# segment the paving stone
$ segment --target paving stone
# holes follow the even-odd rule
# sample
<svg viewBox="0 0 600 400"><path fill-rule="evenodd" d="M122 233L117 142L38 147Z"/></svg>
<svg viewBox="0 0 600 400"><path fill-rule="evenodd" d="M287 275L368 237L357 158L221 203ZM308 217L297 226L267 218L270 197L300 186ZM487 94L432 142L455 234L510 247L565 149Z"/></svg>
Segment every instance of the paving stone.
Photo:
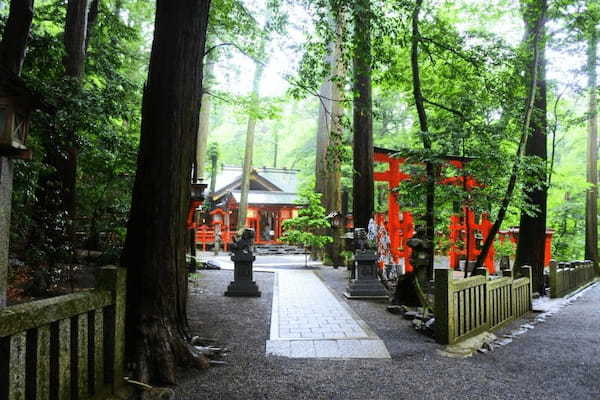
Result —
<svg viewBox="0 0 600 400"><path fill-rule="evenodd" d="M307 340L303 341L290 341L290 357L297 358L315 358L316 354L314 345L313 341Z"/></svg>
<svg viewBox="0 0 600 400"><path fill-rule="evenodd" d="M274 304L272 323L279 325L272 331L272 336L267 345L267 353L270 354L296 358L390 358L387 350L379 338L369 335L362 327L363 322L355 320L357 316L349 311L312 271L288 271L277 272L277 300ZM373 339L364 344L360 340L366 338Z"/></svg>
<svg viewBox="0 0 600 400"><path fill-rule="evenodd" d="M290 353L290 341L286 340L269 340L266 344L266 352L268 355L272 355L289 357Z"/></svg>

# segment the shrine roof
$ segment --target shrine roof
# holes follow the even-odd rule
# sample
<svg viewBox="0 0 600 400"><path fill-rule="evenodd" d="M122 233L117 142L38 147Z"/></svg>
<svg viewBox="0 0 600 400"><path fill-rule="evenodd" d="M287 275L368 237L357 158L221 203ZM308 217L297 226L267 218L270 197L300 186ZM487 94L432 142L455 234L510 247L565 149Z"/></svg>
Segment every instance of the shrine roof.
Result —
<svg viewBox="0 0 600 400"><path fill-rule="evenodd" d="M276 192L264 191L258 191L254 190L249 192L248 197L248 204L255 205L297 205L298 203L299 197L297 193ZM233 190L231 193L237 203L239 203L241 198L241 191L237 190Z"/></svg>
<svg viewBox="0 0 600 400"><path fill-rule="evenodd" d="M270 168L253 168L252 177L267 184L271 187L267 192L281 192L295 194L298 189L297 170L288 169ZM219 195L228 190L234 190L239 189L242 173L242 167L227 166L223 166L217 175L215 187L215 193ZM257 191L251 189L251 193Z"/></svg>

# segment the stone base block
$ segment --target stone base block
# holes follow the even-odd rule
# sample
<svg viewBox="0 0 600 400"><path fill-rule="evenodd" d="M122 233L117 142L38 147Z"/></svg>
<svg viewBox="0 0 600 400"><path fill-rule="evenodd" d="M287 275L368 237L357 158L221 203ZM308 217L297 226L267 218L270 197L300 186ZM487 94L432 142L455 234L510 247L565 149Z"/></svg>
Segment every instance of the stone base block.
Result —
<svg viewBox="0 0 600 400"><path fill-rule="evenodd" d="M257 284L253 281L244 281L240 282L232 281L229 285L226 292L224 294L225 296L234 297L260 297L261 293Z"/></svg>
<svg viewBox="0 0 600 400"><path fill-rule="evenodd" d="M387 292L379 280L374 280L370 280L352 281L348 286L346 292L344 292L344 296L350 299L386 299L389 297Z"/></svg>

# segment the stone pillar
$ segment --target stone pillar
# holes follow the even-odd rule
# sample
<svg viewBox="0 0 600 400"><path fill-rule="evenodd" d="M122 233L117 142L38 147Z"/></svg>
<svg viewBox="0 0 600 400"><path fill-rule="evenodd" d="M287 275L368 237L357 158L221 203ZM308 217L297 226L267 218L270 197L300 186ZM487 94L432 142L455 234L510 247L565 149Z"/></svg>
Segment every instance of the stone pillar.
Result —
<svg viewBox="0 0 600 400"><path fill-rule="evenodd" d="M261 293L258 286L253 280L253 261L255 260L255 256L250 252L235 252L231 258L234 263L234 280L229 285L224 295L232 297L260 297Z"/></svg>
<svg viewBox="0 0 600 400"><path fill-rule="evenodd" d="M375 251L371 250L357 250L355 254L356 267L356 272L355 279L351 280L344 295L348 298L352 299L369 298L388 298L388 294L377 276L377 255Z"/></svg>
<svg viewBox="0 0 600 400"><path fill-rule="evenodd" d="M6 157L0 157L0 308L5 307L6 303L7 278L8 272L8 259L10 232L11 206L12 194L13 172L13 162Z"/></svg>

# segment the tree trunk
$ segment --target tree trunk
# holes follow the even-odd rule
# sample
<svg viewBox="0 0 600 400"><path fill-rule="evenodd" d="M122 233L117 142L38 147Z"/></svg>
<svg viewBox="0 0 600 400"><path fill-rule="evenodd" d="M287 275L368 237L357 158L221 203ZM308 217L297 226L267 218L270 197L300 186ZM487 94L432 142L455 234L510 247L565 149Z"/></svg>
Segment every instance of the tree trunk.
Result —
<svg viewBox="0 0 600 400"><path fill-rule="evenodd" d="M73 90L78 90L83 80L85 69L85 63L88 26L88 0L68 0L64 37L64 44L66 52L63 62L65 69L65 75L77 82L77 87ZM77 160L79 150L77 143L77 132L71 131L66 133L67 145L61 177L63 181L63 204L71 221L75 217L76 205L76 182ZM62 156L57 158L63 160Z"/></svg>
<svg viewBox="0 0 600 400"><path fill-rule="evenodd" d="M597 82L597 53L598 33L596 27L593 26L588 39L588 88L589 92L588 117L587 160L587 181L591 186L587 191L586 195L585 258L593 261L597 269L598 266L598 209L597 205L598 199L598 172L597 168L598 160L598 116L597 111L598 107L597 94L598 87Z"/></svg>
<svg viewBox="0 0 600 400"><path fill-rule="evenodd" d="M16 75L20 74L25 56L25 52L33 14L34 0L11 0L10 8L0 45L0 62L2 66ZM6 306L6 295L9 249L10 228L12 197L13 171L13 162L8 158L0 156L0 308Z"/></svg>
<svg viewBox="0 0 600 400"><path fill-rule="evenodd" d="M327 155L329 145L332 120L332 88L333 84L330 76L328 76L323 83L319 91L319 108L317 129L316 136L315 179L315 192L321 194L321 204L325 209L327 213L334 211L328 208L328 185L330 181L330 170ZM311 251L311 257L314 259L322 259L324 253L329 245L322 249L313 247ZM332 60L335 44L329 42L328 51L326 58L326 62L328 66L332 67ZM329 229L325 228L319 230L318 234L325 235Z"/></svg>
<svg viewBox="0 0 600 400"><path fill-rule="evenodd" d="M195 353L187 341L186 299L187 295L187 267L185 260L187 237L185 223L190 200L190 179L197 133L202 87L202 60L204 52L210 0L184 0L177 2L158 0L156 6L156 20L147 81L143 96L140 146L127 236L122 261L128 270L127 339L127 352L135 366L135 379L160 384L174 384L176 365L207 366L206 358Z"/></svg>
<svg viewBox="0 0 600 400"><path fill-rule="evenodd" d="M66 54L63 60L66 76L78 79L83 79L85 68L85 59L86 51L85 47L86 41L88 14L88 0L68 0L65 24L64 39L64 45L66 50Z"/></svg>
<svg viewBox="0 0 600 400"><path fill-rule="evenodd" d="M198 143L196 153L196 175L198 179L205 179L205 169L207 150L209 131L209 121L211 106L211 97L207 92L209 88L209 83L211 79L214 66L214 61L208 59L204 68L204 76L202 100L201 101L202 105L200 110L198 134Z"/></svg>
<svg viewBox="0 0 600 400"><path fill-rule="evenodd" d="M374 206L373 147L372 93L371 72L370 0L356 0L353 11L354 21L354 44L353 65L354 71L353 130L353 219L355 228L367 228L369 221L373 216Z"/></svg>
<svg viewBox="0 0 600 400"><path fill-rule="evenodd" d="M477 268L482 267L497 234L504 220L513 196L517 181L528 138L532 124L532 117L535 106L535 102L537 95L538 83L537 85L538 74L532 74L532 78L529 83L528 91L528 95L522 131L519 143L517 148L514 162L505 193L501 202L497 217L485 240L472 273L473 275ZM533 60L532 64L535 70L539 70L541 51L540 43L545 39L543 36L547 9L542 9L533 33L533 37L531 37L533 53ZM527 45L527 35L524 41Z"/></svg>
<svg viewBox="0 0 600 400"><path fill-rule="evenodd" d="M326 207L327 185L328 179L327 152L332 120L331 116L332 112L332 82L329 76L323 83L319 91L319 106L318 121L316 137L315 182L315 191L322 194L321 201L322 205ZM330 52L327 57L327 63L331 66L331 58L332 46L330 45Z"/></svg>
<svg viewBox="0 0 600 400"><path fill-rule="evenodd" d="M248 196L250 184L250 176L252 169L254 141L255 132L257 120L256 110L251 110L248 122L246 136L245 152L243 166L241 190L241 196L238 215L237 230L243 229L246 225L246 221L248 204ZM264 69L264 64L257 62L253 80L252 99L251 104L254 108L259 106L259 91L260 83ZM260 47L264 50L264 42Z"/></svg>
<svg viewBox="0 0 600 400"><path fill-rule="evenodd" d="M412 80L413 86L413 93L417 110L423 146L425 150L432 150L432 145L429 134L428 124L421 87L419 60L419 44L420 40L419 23L419 17L423 1L417 0L414 8L412 20L411 59ZM426 190L426 200L425 227L427 239L435 243L434 238L435 221L434 223L435 211L434 207L435 201L435 173L433 164L427 161L426 166L427 181ZM433 279L433 273L434 261L433 257L434 249L432 246L429 262L428 272L427 273L428 279Z"/></svg>
<svg viewBox="0 0 600 400"><path fill-rule="evenodd" d="M341 84L337 81L332 84L331 127L326 159L328 163L328 182L326 193L326 207L327 211L342 212L341 178L341 154L343 143L343 129L342 120L344 112L343 102L344 96ZM345 70L342 58L342 34L344 23L342 16L338 14L335 21L336 29L336 38L332 60L332 66L335 76L339 79L345 76ZM332 229L333 242L326 247L327 254L335 266L343 265L344 261L341 255L343 248L343 241L342 236L345 229L343 225Z"/></svg>
<svg viewBox="0 0 600 400"><path fill-rule="evenodd" d="M547 7L547 0L523 0L523 15L526 26L525 42L529 49L530 59L526 79L528 83L533 82L536 75L536 88L531 123L532 132L526 144L525 151L525 156L537 156L545 163L547 159L547 110L545 70L545 23L539 22L544 20ZM538 209L533 216L521 212L518 241L515 264L517 266L528 265L532 267L533 283L533 290L544 295L544 279L543 275L545 247L547 204L547 177L545 168L538 174L538 179L542 186L538 188L525 188L525 194L528 199L528 203ZM537 63L536 60L534 46L537 46ZM540 40L534 40L539 34Z"/></svg>

